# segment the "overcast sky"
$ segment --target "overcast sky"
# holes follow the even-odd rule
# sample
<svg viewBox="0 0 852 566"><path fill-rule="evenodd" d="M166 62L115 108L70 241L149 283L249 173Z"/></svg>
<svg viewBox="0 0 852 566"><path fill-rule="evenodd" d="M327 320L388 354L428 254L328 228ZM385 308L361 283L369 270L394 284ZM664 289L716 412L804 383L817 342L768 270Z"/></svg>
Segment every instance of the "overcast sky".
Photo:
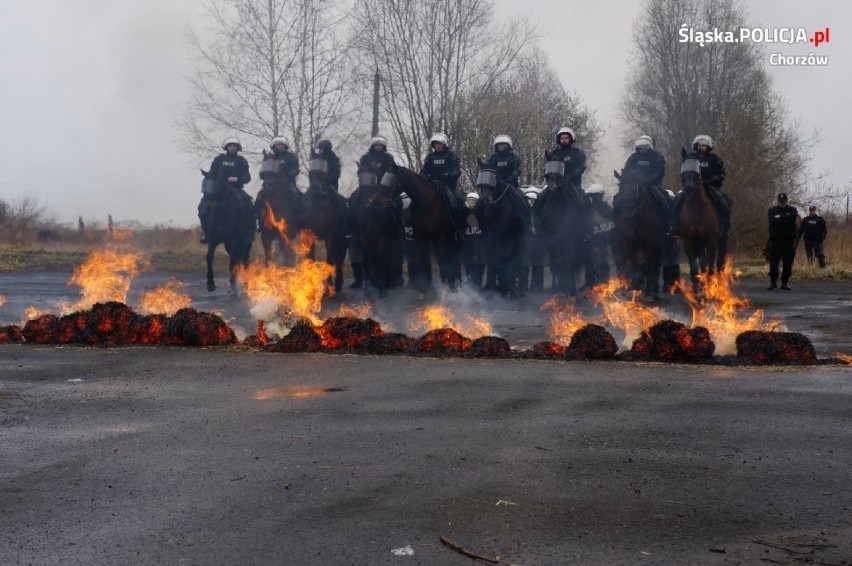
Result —
<svg viewBox="0 0 852 566"><path fill-rule="evenodd" d="M38 197L58 221L76 221L77 216L104 222L108 213L118 221L126 220L187 226L197 223L196 208L200 195L200 176L192 158L177 151L173 126L189 93L185 77L192 71L184 31L203 7L203 0L149 0L129 2L106 0L0 0L0 51L2 58L0 89L1 199L16 200L28 195ZM852 21L852 3L841 1L761 0L747 2L751 22L764 27L804 27L810 31L831 27L831 41L815 50L811 45L766 45L767 65L777 90L786 98L791 114L801 120L803 133L819 130L822 140L813 158L814 171L829 173L828 181L843 188L852 185L852 161L847 157L850 136L849 87L852 82L852 59L847 22ZM625 158L617 109L628 69L633 23L642 3L633 1L497 0L498 13L507 18L521 10L538 22L542 46L564 85L578 92L606 129L598 170L589 176L587 183L600 180L608 184L611 169L622 167ZM787 55L806 55L811 52L831 57L827 67L770 67L767 55L778 52ZM254 180L248 191L253 195L259 188Z"/></svg>

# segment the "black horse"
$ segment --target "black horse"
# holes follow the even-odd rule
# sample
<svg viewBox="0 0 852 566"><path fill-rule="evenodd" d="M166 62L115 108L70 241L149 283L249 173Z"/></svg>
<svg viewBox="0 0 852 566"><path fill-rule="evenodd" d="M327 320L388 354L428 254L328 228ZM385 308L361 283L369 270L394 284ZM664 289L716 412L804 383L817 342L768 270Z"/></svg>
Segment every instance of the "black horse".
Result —
<svg viewBox="0 0 852 566"><path fill-rule="evenodd" d="M615 178L619 180L619 191L615 198L615 243L619 248L620 263L619 267L620 275L630 281L632 288L642 290L645 296L652 299L659 299L663 252L665 244L665 235L668 219L668 210L662 208L661 203L649 192L656 189L644 182L636 168L621 172L613 171Z"/></svg>
<svg viewBox="0 0 852 566"><path fill-rule="evenodd" d="M460 219L455 217L456 212L443 189L428 179L404 167L398 167L399 184L395 192L395 197L403 192L410 197L412 203L410 207L412 227L421 263L422 270L431 270L431 256L433 247L438 260L442 283L455 290L461 282L461 241L464 226ZM425 291L426 281L417 282L421 292Z"/></svg>
<svg viewBox="0 0 852 566"><path fill-rule="evenodd" d="M320 159L313 159L309 167L309 187L304 197L301 210L300 223L302 230L310 230L318 239L323 240L326 248L326 262L334 266L335 272L333 282L335 291L340 293L343 281L343 264L347 250L346 217L348 213L345 199L332 189L328 182L327 161Z"/></svg>
<svg viewBox="0 0 852 566"><path fill-rule="evenodd" d="M401 227L401 202L393 195L397 185L396 175L387 172L382 179L378 179L375 173L361 169L359 164L358 176L359 188L357 201L349 201L354 213L355 234L363 254L364 278L370 286L378 291L380 297L384 296L387 289L395 286L398 273L396 258L401 255L402 238Z"/></svg>
<svg viewBox="0 0 852 566"><path fill-rule="evenodd" d="M253 218L250 223L239 200L243 197L237 194L238 190L216 180L208 178L208 173L202 170L204 178L202 191L214 197L209 203L207 234L208 242L206 257L207 270L206 277L206 286L209 293L216 289L213 270L213 261L216 248L222 243L229 256L230 288L229 293L236 294L236 273L239 265L247 266L252 242L251 236L255 230Z"/></svg>
<svg viewBox="0 0 852 566"><path fill-rule="evenodd" d="M588 240L591 231L589 211L579 188L574 186L565 176L565 165L562 161L548 160L545 165L545 174L546 186L537 199L534 206L534 213L537 220L537 233L549 253L551 270L555 278L555 290L570 296L577 296L576 280L577 271L582 259L581 248L584 240Z"/></svg>
<svg viewBox="0 0 852 566"><path fill-rule="evenodd" d="M522 284L522 274L525 269L526 237L531 222L530 209L524 197L517 188L499 179L495 170L486 168L480 160L480 169L476 183L481 195L474 208L474 213L481 228L485 242L489 273L494 270L496 290L511 296L523 296L526 287L525 276Z"/></svg>
<svg viewBox="0 0 852 566"><path fill-rule="evenodd" d="M291 243L297 240L299 229L299 217L301 210L303 195L293 183L283 177L280 171L281 162L271 153L264 152L264 159L261 166L260 176L263 181L263 187L256 197L255 210L267 265L273 263L276 255L276 244L278 254L282 259L282 264L286 266L294 266L299 259Z"/></svg>

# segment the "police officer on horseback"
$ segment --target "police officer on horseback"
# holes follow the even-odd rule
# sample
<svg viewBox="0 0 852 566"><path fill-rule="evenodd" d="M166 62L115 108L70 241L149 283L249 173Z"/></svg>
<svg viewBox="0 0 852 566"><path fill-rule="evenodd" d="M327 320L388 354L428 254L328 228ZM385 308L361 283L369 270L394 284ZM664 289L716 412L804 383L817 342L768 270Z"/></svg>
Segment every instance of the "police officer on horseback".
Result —
<svg viewBox="0 0 852 566"><path fill-rule="evenodd" d="M575 132L569 127L561 127L556 134L557 147L552 150L549 154L549 161L557 160L562 161L565 165L565 179L578 190L582 190L582 176L586 168L586 156L583 150L574 146L577 138Z"/></svg>
<svg viewBox="0 0 852 566"><path fill-rule="evenodd" d="M458 181L461 175L460 162L459 157L450 149L447 136L442 133L435 133L429 141L432 151L427 155L421 168L420 175L425 177L437 185L443 190L448 207L453 213L453 220L457 230L463 232L466 226L468 212L465 203L465 194L458 189Z"/></svg>
<svg viewBox="0 0 852 566"><path fill-rule="evenodd" d="M338 187L341 170L340 159L333 150L332 141L325 139L318 142L314 150L313 154L313 159L321 159L327 162L327 175L328 183L335 192L340 192Z"/></svg>
<svg viewBox="0 0 852 566"><path fill-rule="evenodd" d="M712 138L705 134L700 134L694 138L692 146L695 153L695 157L699 162L702 183L709 197L714 204L720 219L721 237L726 240L730 233L731 223L731 209L732 201L721 189L725 176L725 168L723 160L713 151L714 145ZM671 235L677 235L678 228L678 218L683 205L684 196L682 191L675 198L671 221L670 231Z"/></svg>
<svg viewBox="0 0 852 566"><path fill-rule="evenodd" d="M217 190L216 194L204 194L198 208L199 218L202 230L201 243L207 244L211 226L209 225L211 208L216 203L221 202L224 196L222 191L233 190L241 211L245 218L247 228L245 236L247 240L253 239L256 224L254 211L251 197L242 189L251 179L248 161L238 153L243 149L238 139L231 137L223 141L222 148L225 152L215 157L205 177L214 181Z"/></svg>
<svg viewBox="0 0 852 566"><path fill-rule="evenodd" d="M485 163L485 167L492 169L496 172L498 179L514 187L519 187L519 181L521 173L521 157L514 151L511 138L507 135L500 135L495 137L493 143L494 151Z"/></svg>
<svg viewBox="0 0 852 566"><path fill-rule="evenodd" d="M270 143L270 148L273 153L273 158L280 161L279 171L282 176L289 185L295 187L297 177L299 173L299 161L298 157L294 152L290 150L288 141L283 136L275 136Z"/></svg>
<svg viewBox="0 0 852 566"><path fill-rule="evenodd" d="M624 166L622 175L626 175L630 172L635 175L639 182L648 188L649 194L657 206L664 223L669 217L669 204L667 196L662 187L662 181L665 175L665 158L655 149L653 137L646 135L642 135L634 143L634 152L628 158ZM618 214L621 204L616 197L613 203L614 213Z"/></svg>

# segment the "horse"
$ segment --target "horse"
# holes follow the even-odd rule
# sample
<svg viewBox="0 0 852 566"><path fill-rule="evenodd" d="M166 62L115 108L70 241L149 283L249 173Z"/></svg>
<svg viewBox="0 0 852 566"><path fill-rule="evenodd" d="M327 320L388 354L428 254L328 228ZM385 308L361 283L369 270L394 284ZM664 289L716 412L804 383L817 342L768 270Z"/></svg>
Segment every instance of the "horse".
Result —
<svg viewBox="0 0 852 566"><path fill-rule="evenodd" d="M285 266L294 266L299 259L291 243L297 238L299 230L299 218L303 195L293 183L283 177L280 171L280 162L275 155L264 150L260 176L264 182L263 187L256 197L255 206L266 265L270 265L274 263L277 248Z"/></svg>
<svg viewBox="0 0 852 566"><path fill-rule="evenodd" d="M431 270L431 254L433 246L438 260L441 279L450 289L455 289L461 284L461 237L463 226L460 221L453 218L454 211L442 188L424 177L404 167L398 167L398 184L394 196L405 193L411 198L411 221L420 259L424 269ZM418 282L421 292L425 291L426 281Z"/></svg>
<svg viewBox="0 0 852 566"><path fill-rule="evenodd" d="M345 211L346 201L334 191L328 181L327 162L321 159L312 159L309 168L309 187L303 198L299 221L301 229L308 230L325 243L326 251L326 262L334 267L335 273L333 279L334 288L337 293L341 291L343 280L343 265L348 244L345 224L347 212Z"/></svg>
<svg viewBox="0 0 852 566"><path fill-rule="evenodd" d="M696 155L682 151L683 159L681 166L681 181L683 189L683 205L677 220L679 232L690 267L690 275L695 291L701 287L697 274L706 272L711 274L716 270L721 271L724 265L726 250L726 242L721 236L722 230L716 208L705 190L700 173L700 163Z"/></svg>
<svg viewBox="0 0 852 566"><path fill-rule="evenodd" d="M617 203L615 219L615 242L619 247L620 264L619 275L628 279L634 289L641 289L646 297L653 300L659 299L662 265L668 216L667 212L662 211L650 192L653 188L639 178L639 173L634 169L620 172L613 171L615 178L619 180L619 189L615 198Z"/></svg>
<svg viewBox="0 0 852 566"><path fill-rule="evenodd" d="M229 294L236 295L236 274L239 266L247 267L252 241L249 235L255 234L254 221L250 225L243 210L237 190L214 179L208 178L208 172L201 170L204 180L202 189L205 194L216 195L217 199L209 201L206 233L208 241L206 256L207 271L206 276L206 286L208 293L216 290L213 269L213 261L216 248L222 244L229 256L229 279L230 285Z"/></svg>
<svg viewBox="0 0 852 566"><path fill-rule="evenodd" d="M549 254L551 271L555 278L556 290L569 296L577 296L576 276L582 257L580 246L583 240L590 236L590 221L587 207L579 188L575 187L565 176L565 165L563 161L551 160L546 154L545 174L546 186L537 199L534 206L534 213L537 220L537 234L543 243Z"/></svg>
<svg viewBox="0 0 852 566"><path fill-rule="evenodd" d="M474 213L483 233L489 269L495 269L497 291L512 297L519 297L524 294L526 283L521 284L522 270L525 270L524 259L526 252L526 237L531 221L530 208L525 198L516 187L499 179L495 170L487 167L479 160L480 170L475 183L481 194L474 208Z"/></svg>
<svg viewBox="0 0 852 566"><path fill-rule="evenodd" d="M377 290L380 298L385 296L386 290L395 285L399 265L393 261L401 256L401 210L394 210L396 179L392 173L387 173L380 181L375 173L364 170L359 163L358 176L360 188L356 202L350 201L354 213L355 225L355 235L363 255L364 280Z"/></svg>

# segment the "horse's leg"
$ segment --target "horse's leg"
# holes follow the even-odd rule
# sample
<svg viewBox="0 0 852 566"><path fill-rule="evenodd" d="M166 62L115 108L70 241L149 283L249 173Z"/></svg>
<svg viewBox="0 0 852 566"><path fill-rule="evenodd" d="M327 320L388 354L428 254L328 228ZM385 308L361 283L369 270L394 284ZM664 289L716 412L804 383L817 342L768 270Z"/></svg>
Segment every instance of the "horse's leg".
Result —
<svg viewBox="0 0 852 566"><path fill-rule="evenodd" d="M216 287L214 279L213 268L214 255L217 245L212 242L208 244L206 256L207 271L206 276L206 287L209 292L214 292Z"/></svg>
<svg viewBox="0 0 852 566"><path fill-rule="evenodd" d="M645 266L645 294L649 297L655 300L659 299L660 291L660 281L662 265L661 258L662 254L661 250L655 249L649 249Z"/></svg>
<svg viewBox="0 0 852 566"><path fill-rule="evenodd" d="M722 272L725 266L727 258L727 254L728 240L724 238L720 238L718 244L716 256L716 263L717 271Z"/></svg>

